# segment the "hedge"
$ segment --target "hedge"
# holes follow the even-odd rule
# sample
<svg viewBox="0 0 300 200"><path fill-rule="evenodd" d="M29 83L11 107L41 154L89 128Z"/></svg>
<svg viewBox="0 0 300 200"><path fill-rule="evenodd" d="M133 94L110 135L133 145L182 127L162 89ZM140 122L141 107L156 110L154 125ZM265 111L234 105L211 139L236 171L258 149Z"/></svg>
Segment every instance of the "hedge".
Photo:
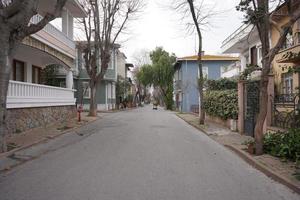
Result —
<svg viewBox="0 0 300 200"><path fill-rule="evenodd" d="M224 90L222 91L216 90L212 91L206 91L204 97L204 105L206 113L210 115L211 116L218 117L224 120L231 119L237 119L238 117L238 95L237 90Z"/></svg>
<svg viewBox="0 0 300 200"><path fill-rule="evenodd" d="M208 90L226 90L237 89L237 84L238 86L237 80L233 79L223 78L222 79L214 80L206 80L205 82L205 86L207 89Z"/></svg>

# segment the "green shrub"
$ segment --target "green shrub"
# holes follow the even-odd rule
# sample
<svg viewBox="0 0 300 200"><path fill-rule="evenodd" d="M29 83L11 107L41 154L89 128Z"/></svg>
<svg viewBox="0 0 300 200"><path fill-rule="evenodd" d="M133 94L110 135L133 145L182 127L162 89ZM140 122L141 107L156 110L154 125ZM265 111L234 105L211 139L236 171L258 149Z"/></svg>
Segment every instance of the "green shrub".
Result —
<svg viewBox="0 0 300 200"><path fill-rule="evenodd" d="M207 89L208 90L226 90L237 89L237 80L225 78L221 78L223 79L213 80L206 80L205 82L205 86Z"/></svg>
<svg viewBox="0 0 300 200"><path fill-rule="evenodd" d="M237 90L226 90L220 91L214 90L216 91L206 91L204 97L204 102L205 112L211 116L220 117L220 118L225 120L230 119L237 119L238 117L238 97Z"/></svg>
<svg viewBox="0 0 300 200"><path fill-rule="evenodd" d="M264 152L272 155L278 157L298 162L300 161L300 129L291 129L285 132L267 133L264 137Z"/></svg>

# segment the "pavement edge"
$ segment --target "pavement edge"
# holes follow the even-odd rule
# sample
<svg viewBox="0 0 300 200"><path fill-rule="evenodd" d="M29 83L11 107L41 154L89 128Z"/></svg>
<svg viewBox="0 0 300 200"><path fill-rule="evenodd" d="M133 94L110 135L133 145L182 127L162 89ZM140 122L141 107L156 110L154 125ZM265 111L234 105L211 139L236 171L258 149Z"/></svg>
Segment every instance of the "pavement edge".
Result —
<svg viewBox="0 0 300 200"><path fill-rule="evenodd" d="M267 176L271 178L275 181L284 185L295 192L299 194L300 194L300 188L284 177L270 170L266 167L258 162L245 152L244 152L238 148L231 145L222 145L229 149L236 154L246 162L253 167L258 170L265 174ZM178 114L175 115L190 125L206 134L206 135L210 136L205 129L195 125L192 123L186 120ZM212 139L214 138L209 137Z"/></svg>

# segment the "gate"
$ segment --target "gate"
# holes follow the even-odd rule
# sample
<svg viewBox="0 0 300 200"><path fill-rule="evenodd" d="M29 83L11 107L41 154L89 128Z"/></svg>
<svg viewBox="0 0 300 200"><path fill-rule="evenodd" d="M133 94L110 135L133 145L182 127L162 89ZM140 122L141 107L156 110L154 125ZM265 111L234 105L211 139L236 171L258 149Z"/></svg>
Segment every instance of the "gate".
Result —
<svg viewBox="0 0 300 200"><path fill-rule="evenodd" d="M272 122L272 126L279 127L284 129L295 128L300 128L300 93L296 94L286 94L276 95L274 100L273 103Z"/></svg>
<svg viewBox="0 0 300 200"><path fill-rule="evenodd" d="M244 132L247 136L251 136L254 137L254 130L256 122L257 115L259 111L259 81L250 81L245 83L245 88L244 92L245 100L245 110L244 117L245 115L244 122Z"/></svg>

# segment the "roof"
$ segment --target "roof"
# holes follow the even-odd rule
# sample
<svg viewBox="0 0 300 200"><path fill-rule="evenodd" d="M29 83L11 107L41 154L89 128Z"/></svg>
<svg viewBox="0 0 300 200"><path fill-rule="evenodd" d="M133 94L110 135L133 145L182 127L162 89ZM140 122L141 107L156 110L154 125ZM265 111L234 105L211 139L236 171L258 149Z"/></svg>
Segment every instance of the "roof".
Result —
<svg viewBox="0 0 300 200"><path fill-rule="evenodd" d="M240 59L237 57L228 56L222 55L203 55L201 59L204 61L237 61ZM178 58L178 61L188 60L188 61L190 60L191 61L195 60L195 62L198 58L198 56L196 55L192 56L188 56L180 58Z"/></svg>

